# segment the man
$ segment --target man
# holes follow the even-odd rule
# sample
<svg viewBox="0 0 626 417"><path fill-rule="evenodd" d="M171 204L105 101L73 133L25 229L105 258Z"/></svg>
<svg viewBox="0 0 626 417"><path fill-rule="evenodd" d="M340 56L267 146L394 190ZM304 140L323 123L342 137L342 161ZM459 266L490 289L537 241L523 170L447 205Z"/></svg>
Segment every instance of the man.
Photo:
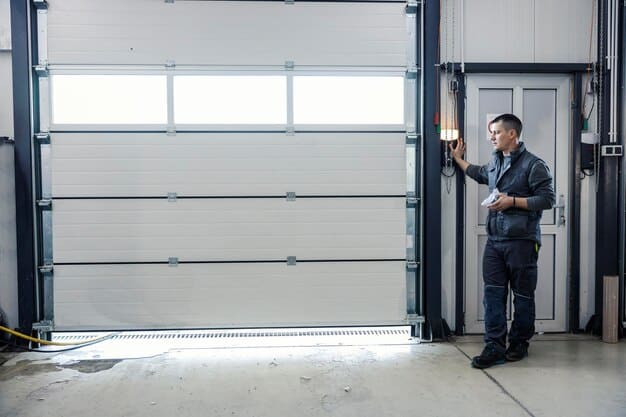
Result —
<svg viewBox="0 0 626 417"><path fill-rule="evenodd" d="M527 357L529 342L534 333L535 308L534 295L537 282L537 263L540 244L540 222L542 211L553 207L555 198L551 175L545 162L529 152L520 140L522 122L513 114L502 114L489 123L490 138L494 149L493 159L486 165L480 166L470 164L463 159L465 148L462 138L458 140L456 146L450 146L452 156L459 167L470 177L481 184L488 184L490 193L498 189L496 200L487 206L489 211L486 223L488 237L483 256L483 268L485 320L485 347L480 355L472 358L472 366L481 369L509 361L517 361ZM509 285L513 293L514 317L508 336L509 346L506 348L507 330L506 305Z"/></svg>

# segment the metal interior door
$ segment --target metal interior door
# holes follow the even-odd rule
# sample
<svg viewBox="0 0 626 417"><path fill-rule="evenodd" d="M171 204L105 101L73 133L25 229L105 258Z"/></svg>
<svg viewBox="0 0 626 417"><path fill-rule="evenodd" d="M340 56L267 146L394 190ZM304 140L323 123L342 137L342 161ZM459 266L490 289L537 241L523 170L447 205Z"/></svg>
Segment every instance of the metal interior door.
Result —
<svg viewBox="0 0 626 417"><path fill-rule="evenodd" d="M567 308L567 263L568 209L567 204L569 187L568 180L570 121L569 99L570 91L570 78L563 75L469 75L467 81L466 126L467 160L476 164L486 164L491 157L492 147L488 139L487 121L502 113L515 113L522 121L524 126L521 137L528 149L546 162L553 175L557 202L555 208L544 211L541 223L542 243L538 262L539 276L536 292L536 331L565 331ZM487 238L485 227L487 210L479 204L488 194L488 188L469 179L466 183L466 257L465 332L470 333L484 333L482 257ZM508 318L512 317L511 297L509 295Z"/></svg>

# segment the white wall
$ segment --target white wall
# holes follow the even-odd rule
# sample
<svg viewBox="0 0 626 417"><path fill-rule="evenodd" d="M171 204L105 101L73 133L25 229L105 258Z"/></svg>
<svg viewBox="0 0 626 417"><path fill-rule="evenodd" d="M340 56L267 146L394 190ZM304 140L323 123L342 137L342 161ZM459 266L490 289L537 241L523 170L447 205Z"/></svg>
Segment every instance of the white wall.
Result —
<svg viewBox="0 0 626 417"><path fill-rule="evenodd" d="M461 45L464 45L465 62L579 63L589 62L589 49L593 0L441 0L442 15L441 20L441 48L442 60L461 62ZM591 60L595 60L595 48L593 46ZM594 30L592 45L596 42ZM461 34L462 19L464 28ZM460 12L463 2L463 13Z"/></svg>
<svg viewBox="0 0 626 417"><path fill-rule="evenodd" d="M14 149L12 145L0 144L0 306L7 315L9 326L17 328L18 322L16 229L14 174ZM0 94L0 136L13 136L12 68L10 45L10 21L9 0L0 0L0 90L4 94Z"/></svg>

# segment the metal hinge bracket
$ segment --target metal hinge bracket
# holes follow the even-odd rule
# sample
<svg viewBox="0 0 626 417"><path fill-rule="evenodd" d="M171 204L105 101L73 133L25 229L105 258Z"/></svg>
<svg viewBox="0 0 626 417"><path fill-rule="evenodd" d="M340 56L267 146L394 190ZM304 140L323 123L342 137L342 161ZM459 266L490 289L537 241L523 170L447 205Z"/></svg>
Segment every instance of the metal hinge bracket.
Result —
<svg viewBox="0 0 626 417"><path fill-rule="evenodd" d="M417 143L417 139L422 136L421 135L414 133L407 133L406 138L406 145L416 145Z"/></svg>
<svg viewBox="0 0 626 417"><path fill-rule="evenodd" d="M40 144L49 144L50 142L50 134L45 132L39 132L41 133L37 133L34 135L34 139Z"/></svg>
<svg viewBox="0 0 626 417"><path fill-rule="evenodd" d="M296 256L288 256L287 259L287 265L296 265L297 261Z"/></svg>
<svg viewBox="0 0 626 417"><path fill-rule="evenodd" d="M38 207L44 210L51 210L52 208L52 199L46 198L42 199L40 199L36 201Z"/></svg>
<svg viewBox="0 0 626 417"><path fill-rule="evenodd" d="M296 197L296 192L287 192L286 195L286 200L289 201L296 201L297 195Z"/></svg>
<svg viewBox="0 0 626 417"><path fill-rule="evenodd" d="M177 193L175 192L168 192L167 195L168 202L176 202L177 200Z"/></svg>
<svg viewBox="0 0 626 417"><path fill-rule="evenodd" d="M417 8L422 4L422 0L408 0L407 2L406 9L406 13L409 14L416 14L417 12Z"/></svg>
<svg viewBox="0 0 626 417"><path fill-rule="evenodd" d="M406 202L407 208L415 208L419 200L416 195L415 192L409 191L411 192L407 192L406 197Z"/></svg>
<svg viewBox="0 0 626 417"><path fill-rule="evenodd" d="M33 331L37 331L39 333L48 333L53 331L54 329L54 325L53 321L49 320L43 320L39 322L37 322L32 324L32 329Z"/></svg>
<svg viewBox="0 0 626 417"><path fill-rule="evenodd" d="M418 266L419 263L415 261L407 261L406 266L407 269L410 270L415 270L419 267Z"/></svg>
<svg viewBox="0 0 626 417"><path fill-rule="evenodd" d="M168 260L168 265L173 267L174 266L178 266L179 262L179 258L177 257L169 257Z"/></svg>
<svg viewBox="0 0 626 417"><path fill-rule="evenodd" d="M48 9L48 4L46 0L33 0L33 4L36 9L39 10L44 10Z"/></svg>
<svg viewBox="0 0 626 417"><path fill-rule="evenodd" d="M49 70L47 64L43 64L45 65L38 65L34 66L35 73L40 77L47 77L49 74Z"/></svg>
<svg viewBox="0 0 626 417"><path fill-rule="evenodd" d="M43 274L48 274L53 272L53 264L49 263L45 263L44 265L38 267L39 272Z"/></svg>

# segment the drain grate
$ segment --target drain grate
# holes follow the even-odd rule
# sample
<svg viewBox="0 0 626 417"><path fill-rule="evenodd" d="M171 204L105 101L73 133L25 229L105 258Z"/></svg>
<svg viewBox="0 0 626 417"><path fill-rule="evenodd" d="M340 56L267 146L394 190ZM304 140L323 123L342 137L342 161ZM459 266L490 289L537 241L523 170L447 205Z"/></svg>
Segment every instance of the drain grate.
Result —
<svg viewBox="0 0 626 417"><path fill-rule="evenodd" d="M342 328L336 329L332 328L322 329L283 329L219 330L144 331L126 331L113 335L109 340L180 340L184 339L255 338L294 337L317 337L332 336L357 337L362 336L366 337L387 336L403 336L410 337L410 327L403 326L388 328ZM62 342L71 341L79 342L85 340L101 337L104 333L53 333L53 340Z"/></svg>

